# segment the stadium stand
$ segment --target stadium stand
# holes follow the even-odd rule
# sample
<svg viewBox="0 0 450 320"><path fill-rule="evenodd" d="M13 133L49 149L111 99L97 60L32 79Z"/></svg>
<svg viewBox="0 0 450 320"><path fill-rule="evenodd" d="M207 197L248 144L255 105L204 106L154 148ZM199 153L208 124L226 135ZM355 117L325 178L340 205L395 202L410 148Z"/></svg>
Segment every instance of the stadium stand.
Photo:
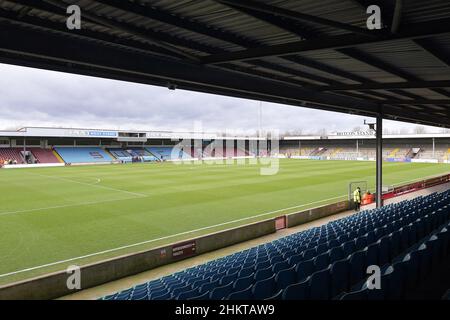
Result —
<svg viewBox="0 0 450 320"><path fill-rule="evenodd" d="M67 163L92 163L111 162L115 160L100 147L55 147L55 150L63 160Z"/></svg>
<svg viewBox="0 0 450 320"><path fill-rule="evenodd" d="M148 147L147 150L159 160L166 160L185 159L189 159L191 158L190 154L189 154L178 148L174 147Z"/></svg>
<svg viewBox="0 0 450 320"><path fill-rule="evenodd" d="M15 148L0 148L0 163L2 163L9 160L17 161L18 164L20 164L24 163L24 160L21 153L21 149Z"/></svg>
<svg viewBox="0 0 450 320"><path fill-rule="evenodd" d="M356 147L350 147L347 145L336 143L330 143L329 145L300 148L295 148L288 146L280 146L280 153L290 157L295 156L318 157L339 160L355 160L358 158L371 159L375 159L375 152L374 148L366 147L360 147L357 151ZM448 147L436 147L433 152L433 145L421 144L410 146L406 143L405 144L391 145L385 145L384 148L383 157L385 160L390 159L435 159L441 161L450 160L450 153Z"/></svg>
<svg viewBox="0 0 450 320"><path fill-rule="evenodd" d="M52 149L32 148L27 149L31 151L37 162L42 164L47 163L60 163L60 160L57 158Z"/></svg>
<svg viewBox="0 0 450 320"><path fill-rule="evenodd" d="M246 152L240 149L236 148L230 148L225 147L221 148L217 148L212 152L211 156L219 158L236 157L244 157L247 155Z"/></svg>
<svg viewBox="0 0 450 320"><path fill-rule="evenodd" d="M106 150L111 154L111 155L117 159L122 161L123 162L132 162L132 155L125 150L120 148L110 148Z"/></svg>
<svg viewBox="0 0 450 320"><path fill-rule="evenodd" d="M151 300L174 299L180 300L207 299L287 299L400 299L405 297L406 291L416 288L436 266L449 258L450 234L450 190L439 194L433 194L362 212L249 249L158 279L142 284L102 298L106 300ZM366 268L371 265L381 266L381 281L382 285L380 290L369 290L366 285Z"/></svg>
<svg viewBox="0 0 450 320"><path fill-rule="evenodd" d="M149 162L154 161L158 161L158 159L144 148L130 148L132 149L127 149L128 152L131 153L132 156L136 157L140 157L144 160L143 161Z"/></svg>

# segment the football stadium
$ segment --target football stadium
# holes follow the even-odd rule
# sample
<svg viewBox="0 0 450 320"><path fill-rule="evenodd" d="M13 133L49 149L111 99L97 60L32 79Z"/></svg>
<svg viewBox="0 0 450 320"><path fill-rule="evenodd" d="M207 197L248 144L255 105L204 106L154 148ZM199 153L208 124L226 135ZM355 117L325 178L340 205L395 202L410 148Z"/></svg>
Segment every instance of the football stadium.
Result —
<svg viewBox="0 0 450 320"><path fill-rule="evenodd" d="M218 102L219 96L260 103L258 118L272 103L319 114L317 124L298 117L294 127L315 129L294 132L262 129L261 118L251 131L165 129L147 123L139 129L125 121L109 128L107 111L114 98L96 97L103 113L82 126L64 126L72 112L62 104L50 112L44 104L37 104L35 112L20 115L30 126L15 127L8 105L18 108L34 103L33 88L20 87L17 100L8 88L0 97L2 113L0 138L0 300L47 299L116 301L121 300L241 300L245 301L312 300L450 300L450 4L446 1L368 1L350 0L302 1L208 0L182 1L169 0L125 1L104 0L58 1L0 0L0 63L38 72L53 72L58 83L68 74L126 85L161 88L162 95L195 91ZM50 125L33 125L46 112L58 120ZM384 126L415 126L416 132L387 131ZM340 114L361 123L356 129L337 120ZM79 114L93 112L94 106L79 100ZM131 111L129 100L119 100L119 113ZM49 85L44 95L58 98L58 87ZM157 116L167 123L180 116L162 112ZM320 130L322 121L333 122L333 130ZM194 105L183 104L183 116ZM37 77L36 87L48 85ZM244 110L234 118L248 118ZM330 121L324 112L336 114Z"/></svg>

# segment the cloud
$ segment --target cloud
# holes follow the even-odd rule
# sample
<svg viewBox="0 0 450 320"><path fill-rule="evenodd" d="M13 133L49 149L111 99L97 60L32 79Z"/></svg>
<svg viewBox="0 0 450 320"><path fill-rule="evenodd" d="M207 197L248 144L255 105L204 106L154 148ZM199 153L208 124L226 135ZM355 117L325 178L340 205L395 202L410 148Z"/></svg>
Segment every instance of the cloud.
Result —
<svg viewBox="0 0 450 320"><path fill-rule="evenodd" d="M133 129L148 130L176 130L193 129L195 121L200 121L206 131L240 130L253 131L259 128L259 102L255 101L194 92L179 90L172 91L165 88L119 81L0 64L0 129L8 129L26 126L54 126ZM268 103L262 103L262 127L266 129L277 129L281 131L301 129L305 132L312 132L325 128L329 131L350 130L356 126L362 126L363 118L357 116ZM388 122L385 127L400 128L411 128L415 126Z"/></svg>

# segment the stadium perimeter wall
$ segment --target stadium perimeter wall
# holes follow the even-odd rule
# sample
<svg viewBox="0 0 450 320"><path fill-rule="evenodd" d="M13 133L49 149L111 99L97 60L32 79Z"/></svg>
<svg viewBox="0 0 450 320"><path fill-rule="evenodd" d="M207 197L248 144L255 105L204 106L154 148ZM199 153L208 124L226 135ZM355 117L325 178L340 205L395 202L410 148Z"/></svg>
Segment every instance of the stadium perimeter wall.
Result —
<svg viewBox="0 0 450 320"><path fill-rule="evenodd" d="M292 227L325 217L336 214L340 212L345 211L350 209L350 202L347 200L335 203L310 209L303 211L286 215L286 225L288 228Z"/></svg>
<svg viewBox="0 0 450 320"><path fill-rule="evenodd" d="M276 232L275 219L270 219L236 228L226 230L174 244L106 260L81 267L81 289L85 289L152 269L164 265L197 255L205 253ZM0 300L35 299L40 300L57 298L77 291L68 289L67 284L69 273L62 271L0 287Z"/></svg>

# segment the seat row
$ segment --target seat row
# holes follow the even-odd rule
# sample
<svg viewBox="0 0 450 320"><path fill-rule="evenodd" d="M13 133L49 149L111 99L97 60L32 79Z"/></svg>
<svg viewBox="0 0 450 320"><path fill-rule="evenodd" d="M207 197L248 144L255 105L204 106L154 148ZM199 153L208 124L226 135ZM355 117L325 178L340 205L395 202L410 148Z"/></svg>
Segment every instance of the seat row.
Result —
<svg viewBox="0 0 450 320"><path fill-rule="evenodd" d="M148 282L106 297L103 299L131 299L135 300L148 299L156 300L169 299L268 299L273 298L296 299L329 299L349 290L366 276L366 267L373 264L385 266L393 262L395 258L406 251L449 220L450 195L446 192L422 197L377 209L367 211L298 233L249 249L158 279Z"/></svg>

